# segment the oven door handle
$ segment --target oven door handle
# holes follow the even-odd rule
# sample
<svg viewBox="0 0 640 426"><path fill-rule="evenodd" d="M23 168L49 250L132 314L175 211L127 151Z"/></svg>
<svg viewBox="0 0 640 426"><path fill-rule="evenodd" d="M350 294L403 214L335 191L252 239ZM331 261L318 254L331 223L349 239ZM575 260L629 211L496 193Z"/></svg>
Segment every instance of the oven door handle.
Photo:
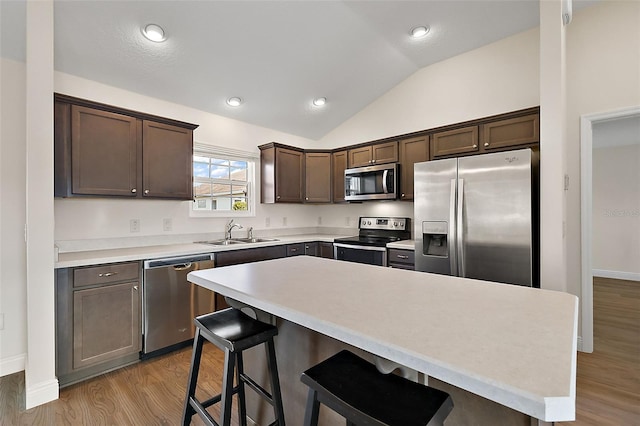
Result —
<svg viewBox="0 0 640 426"><path fill-rule="evenodd" d="M352 249L360 250L377 251L382 251L386 252L386 247L374 246L361 246L349 244L337 243L333 243L334 247L338 247Z"/></svg>

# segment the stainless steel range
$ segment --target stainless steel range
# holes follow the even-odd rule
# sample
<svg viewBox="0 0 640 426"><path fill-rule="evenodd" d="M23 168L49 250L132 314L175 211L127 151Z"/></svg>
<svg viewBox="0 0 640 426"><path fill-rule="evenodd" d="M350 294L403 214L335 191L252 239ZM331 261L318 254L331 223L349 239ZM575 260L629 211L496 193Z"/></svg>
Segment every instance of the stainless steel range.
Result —
<svg viewBox="0 0 640 426"><path fill-rule="evenodd" d="M334 239L334 258L340 260L383 266L387 266L387 252L386 245L391 242L410 239L410 218L384 217L361 217L359 221L359 233L357 236Z"/></svg>

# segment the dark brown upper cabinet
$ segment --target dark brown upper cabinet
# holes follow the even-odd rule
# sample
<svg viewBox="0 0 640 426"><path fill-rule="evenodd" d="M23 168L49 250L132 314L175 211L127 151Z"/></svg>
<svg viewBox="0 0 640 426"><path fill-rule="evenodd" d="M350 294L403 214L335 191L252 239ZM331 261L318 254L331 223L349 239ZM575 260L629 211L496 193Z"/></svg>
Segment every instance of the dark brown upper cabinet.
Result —
<svg viewBox="0 0 640 426"><path fill-rule="evenodd" d="M396 141L390 142L369 145L348 150L349 160L349 167L360 167L378 164L398 162L398 145Z"/></svg>
<svg viewBox="0 0 640 426"><path fill-rule="evenodd" d="M519 117L506 119L488 123L481 125L481 146L484 151L498 150L515 147L522 145L529 145L539 143L539 114L532 114Z"/></svg>
<svg viewBox="0 0 640 426"><path fill-rule="evenodd" d="M261 203L303 203L303 198L304 186L303 182L304 178L304 152L299 149L273 143L259 146L261 152L260 156L261 160Z"/></svg>
<svg viewBox="0 0 640 426"><path fill-rule="evenodd" d="M478 152L478 126L470 126L457 129L434 133L431 137L431 159L442 158L461 154Z"/></svg>
<svg viewBox="0 0 640 426"><path fill-rule="evenodd" d="M344 172L347 168L347 150L335 152L332 155L332 164L333 186L333 203L345 202L345 179Z"/></svg>
<svg viewBox="0 0 640 426"><path fill-rule="evenodd" d="M414 164L420 162L429 161L429 135L424 135L399 141L400 182L400 200L414 200Z"/></svg>
<svg viewBox="0 0 640 426"><path fill-rule="evenodd" d="M62 95L56 94L54 108L54 193L56 197L91 196L102 196L136 198L192 199L192 176L193 132L197 125L182 122Z"/></svg>
<svg viewBox="0 0 640 426"><path fill-rule="evenodd" d="M330 152L305 152L305 202L310 203L332 203L332 170L331 165L332 157Z"/></svg>

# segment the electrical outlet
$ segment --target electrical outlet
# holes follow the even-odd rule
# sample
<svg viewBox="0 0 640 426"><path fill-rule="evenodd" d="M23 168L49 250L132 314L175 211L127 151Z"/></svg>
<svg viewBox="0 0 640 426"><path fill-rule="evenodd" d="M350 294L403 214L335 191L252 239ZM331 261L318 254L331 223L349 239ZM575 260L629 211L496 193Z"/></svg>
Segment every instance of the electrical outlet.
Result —
<svg viewBox="0 0 640 426"><path fill-rule="evenodd" d="M282 220L282 226L287 226L287 217L283 217Z"/></svg>
<svg viewBox="0 0 640 426"><path fill-rule="evenodd" d="M166 218L164 219L163 220L163 230L166 231L172 231L172 219L170 218Z"/></svg>
<svg viewBox="0 0 640 426"><path fill-rule="evenodd" d="M4 328L4 313L0 313L0 330L3 330Z"/></svg>
<svg viewBox="0 0 640 426"><path fill-rule="evenodd" d="M270 217L266 217L265 220L265 227L270 227Z"/></svg>
<svg viewBox="0 0 640 426"><path fill-rule="evenodd" d="M140 231L140 220L138 219L131 219L130 222L130 231L131 233L135 233Z"/></svg>

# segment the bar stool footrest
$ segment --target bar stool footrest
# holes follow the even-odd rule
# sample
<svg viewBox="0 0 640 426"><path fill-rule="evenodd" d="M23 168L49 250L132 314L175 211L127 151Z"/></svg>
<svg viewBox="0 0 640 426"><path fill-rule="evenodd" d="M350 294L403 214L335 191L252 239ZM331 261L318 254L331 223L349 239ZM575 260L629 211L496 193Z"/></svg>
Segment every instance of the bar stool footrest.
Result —
<svg viewBox="0 0 640 426"><path fill-rule="evenodd" d="M241 380L262 397L266 401L273 406L274 404L272 395L262 387L250 377L244 374L241 374Z"/></svg>

